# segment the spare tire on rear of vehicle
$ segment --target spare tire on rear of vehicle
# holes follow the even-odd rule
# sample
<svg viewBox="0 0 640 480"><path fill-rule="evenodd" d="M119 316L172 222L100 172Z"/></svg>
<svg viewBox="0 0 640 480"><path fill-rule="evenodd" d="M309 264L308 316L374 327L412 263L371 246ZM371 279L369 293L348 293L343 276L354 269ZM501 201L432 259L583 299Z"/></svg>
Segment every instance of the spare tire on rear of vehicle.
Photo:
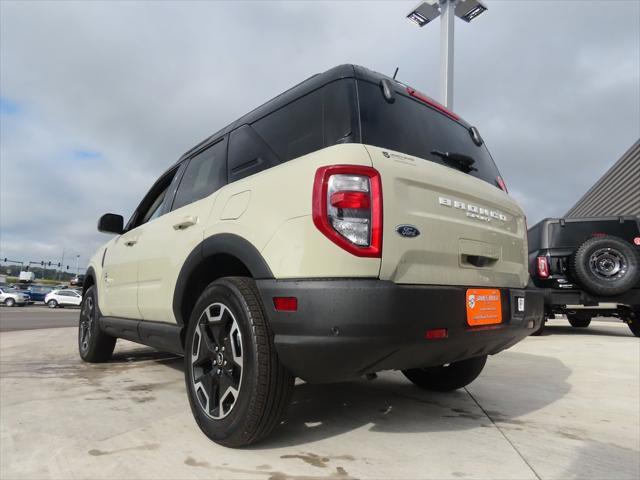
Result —
<svg viewBox="0 0 640 480"><path fill-rule="evenodd" d="M581 245L571 259L571 269L576 281L589 293L600 296L611 296L623 293L632 288L637 284L640 278L640 259L634 247L629 243L615 236L591 237Z"/></svg>

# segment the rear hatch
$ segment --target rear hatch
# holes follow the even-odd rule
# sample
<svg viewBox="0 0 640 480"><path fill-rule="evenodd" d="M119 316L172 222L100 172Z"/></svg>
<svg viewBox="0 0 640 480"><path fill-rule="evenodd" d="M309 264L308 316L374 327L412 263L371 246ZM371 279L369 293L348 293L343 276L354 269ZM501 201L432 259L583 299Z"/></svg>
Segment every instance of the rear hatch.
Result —
<svg viewBox="0 0 640 480"><path fill-rule="evenodd" d="M524 216L518 205L499 189L463 173L422 159L367 145L374 166L382 176L384 217L382 259L380 278L406 284L460 285L523 288L527 282L526 230Z"/></svg>
<svg viewBox="0 0 640 480"><path fill-rule="evenodd" d="M381 173L383 198L383 239L380 278L404 284L454 285L521 288L526 286L528 279L525 217L520 207L499 185L504 185L497 169L478 132L438 106L431 106L420 98L416 99L411 93L396 95L394 103L386 102L380 93L380 87L366 82L359 82L363 141L371 157L373 167Z"/></svg>

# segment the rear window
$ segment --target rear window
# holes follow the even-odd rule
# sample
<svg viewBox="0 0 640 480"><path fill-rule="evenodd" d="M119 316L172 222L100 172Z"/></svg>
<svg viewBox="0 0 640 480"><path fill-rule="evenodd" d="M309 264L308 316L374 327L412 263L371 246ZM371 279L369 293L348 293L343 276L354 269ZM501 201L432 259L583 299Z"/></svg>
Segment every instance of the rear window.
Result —
<svg viewBox="0 0 640 480"><path fill-rule="evenodd" d="M358 85L363 143L400 152L451 167L452 166L430 152L435 151L461 154L472 157L476 162L472 165L478 170L468 173L497 187L499 172L485 145L477 146L473 141L468 129L454 120L415 99L397 93L394 104L386 102L379 86L365 81L359 81Z"/></svg>

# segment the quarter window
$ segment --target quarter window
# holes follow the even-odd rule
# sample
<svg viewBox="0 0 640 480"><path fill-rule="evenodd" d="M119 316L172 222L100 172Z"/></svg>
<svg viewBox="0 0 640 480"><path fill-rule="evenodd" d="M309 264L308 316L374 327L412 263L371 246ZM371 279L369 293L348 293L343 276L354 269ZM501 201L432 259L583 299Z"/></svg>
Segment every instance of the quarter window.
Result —
<svg viewBox="0 0 640 480"><path fill-rule="evenodd" d="M356 103L355 86L353 79L345 79L333 82L300 98L253 123L252 126L259 135L271 148L282 163L338 143L358 142L358 124Z"/></svg>
<svg viewBox="0 0 640 480"><path fill-rule="evenodd" d="M253 127L257 132L271 147L282 162L290 160L323 148L322 94L322 90L316 90L259 120L253 123Z"/></svg>
<svg viewBox="0 0 640 480"><path fill-rule="evenodd" d="M248 125L243 125L231 133L229 141L228 168L229 182L233 182L278 164L278 158L271 149L259 135Z"/></svg>

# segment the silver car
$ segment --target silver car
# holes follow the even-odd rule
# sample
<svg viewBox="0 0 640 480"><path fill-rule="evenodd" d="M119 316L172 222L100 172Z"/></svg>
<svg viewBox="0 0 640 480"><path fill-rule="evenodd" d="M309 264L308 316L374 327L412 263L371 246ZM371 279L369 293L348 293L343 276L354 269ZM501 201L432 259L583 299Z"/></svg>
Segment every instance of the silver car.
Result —
<svg viewBox="0 0 640 480"><path fill-rule="evenodd" d="M30 302L30 296L15 289L11 288L4 287L0 287L0 304L10 307L12 307L16 305L20 306L24 306Z"/></svg>

